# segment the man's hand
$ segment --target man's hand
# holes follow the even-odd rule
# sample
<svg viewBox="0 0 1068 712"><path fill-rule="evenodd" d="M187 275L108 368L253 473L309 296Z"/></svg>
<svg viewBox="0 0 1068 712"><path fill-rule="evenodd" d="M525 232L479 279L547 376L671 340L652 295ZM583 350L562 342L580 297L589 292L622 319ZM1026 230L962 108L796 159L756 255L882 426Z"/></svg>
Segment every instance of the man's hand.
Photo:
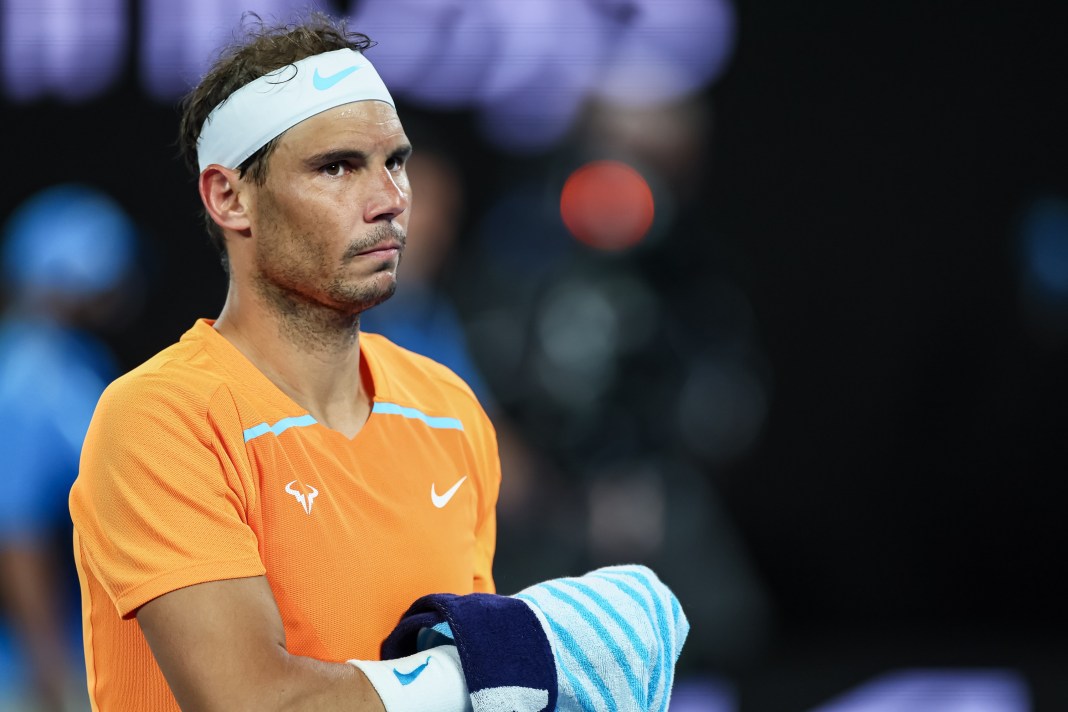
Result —
<svg viewBox="0 0 1068 712"><path fill-rule="evenodd" d="M384 657L397 657L451 640L456 643L475 712L497 712L501 710L572 710L590 712L612 709L622 712L666 712L670 701L675 666L691 627L675 595L650 569L641 565L605 566L576 578L551 579L529 587L512 596L478 593L465 595L433 594L416 599L381 646Z"/></svg>

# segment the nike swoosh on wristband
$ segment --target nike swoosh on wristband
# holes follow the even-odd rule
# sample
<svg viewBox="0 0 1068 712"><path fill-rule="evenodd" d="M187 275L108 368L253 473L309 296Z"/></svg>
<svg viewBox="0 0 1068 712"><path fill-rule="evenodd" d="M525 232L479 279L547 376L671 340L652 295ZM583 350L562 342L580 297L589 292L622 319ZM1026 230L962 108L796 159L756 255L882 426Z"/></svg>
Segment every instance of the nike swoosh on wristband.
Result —
<svg viewBox="0 0 1068 712"><path fill-rule="evenodd" d="M404 674L394 667L393 671L401 685L407 686L414 682L426 668L430 661L432 656L428 656L425 662L410 672Z"/></svg>
<svg viewBox="0 0 1068 712"><path fill-rule="evenodd" d="M448 490L439 496L436 492L436 488L434 483L432 483L431 492L432 501L435 507L442 508L448 503L459 488L468 477L464 476L458 481Z"/></svg>
<svg viewBox="0 0 1068 712"><path fill-rule="evenodd" d="M359 69L359 66L352 66L341 70L333 74L324 77L319 74L318 68L315 69L313 75L313 86L318 90L328 90L346 77Z"/></svg>

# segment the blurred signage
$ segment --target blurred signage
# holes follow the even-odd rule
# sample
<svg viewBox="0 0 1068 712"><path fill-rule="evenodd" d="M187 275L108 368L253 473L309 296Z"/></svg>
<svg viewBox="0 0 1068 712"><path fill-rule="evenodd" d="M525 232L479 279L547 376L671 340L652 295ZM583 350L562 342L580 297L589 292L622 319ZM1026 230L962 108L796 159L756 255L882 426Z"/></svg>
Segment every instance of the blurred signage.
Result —
<svg viewBox="0 0 1068 712"><path fill-rule="evenodd" d="M16 103L52 99L75 103L98 98L124 81L130 52L136 52L139 81L145 93L155 99L169 101L181 95L196 81L219 46L226 41L241 13L251 9L266 19L286 16L299 5L291 0L182 0L141 0L135 7L127 0L5 0L0 6L0 59L3 97Z"/></svg>
<svg viewBox="0 0 1068 712"><path fill-rule="evenodd" d="M566 135L588 98L597 98L619 105L644 106L669 102L698 92L718 78L733 50L735 24L732 0L533 0L362 0L351 3L350 27L367 33L378 43L371 56L396 97L436 109L475 108L487 139L502 146L538 150ZM0 97L17 104L46 100L75 103L97 99L129 82L131 66L144 95L156 101L171 103L194 86L223 46L230 43L244 13L252 11L270 25L315 8L333 14L346 12L325 0L5 0L0 5Z"/></svg>

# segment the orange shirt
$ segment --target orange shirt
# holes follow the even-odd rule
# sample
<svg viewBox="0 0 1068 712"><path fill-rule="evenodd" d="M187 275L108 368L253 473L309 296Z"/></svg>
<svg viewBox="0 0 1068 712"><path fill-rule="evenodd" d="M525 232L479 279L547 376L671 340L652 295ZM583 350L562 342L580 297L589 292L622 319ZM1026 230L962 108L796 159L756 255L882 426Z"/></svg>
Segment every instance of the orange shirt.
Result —
<svg viewBox="0 0 1068 712"><path fill-rule="evenodd" d="M290 653L331 661L378 658L379 646L411 602L426 593L493 591L492 570L500 470L494 429L469 388L447 368L372 334L360 334L360 351L374 385L373 413L353 440L322 425L278 389L204 319L199 321L174 345L111 384L99 402L83 448L81 470L70 496L75 552L82 589L84 639L90 697L95 709L149 712L178 709L134 617L139 605L177 588L208 581L266 574L278 604Z"/></svg>

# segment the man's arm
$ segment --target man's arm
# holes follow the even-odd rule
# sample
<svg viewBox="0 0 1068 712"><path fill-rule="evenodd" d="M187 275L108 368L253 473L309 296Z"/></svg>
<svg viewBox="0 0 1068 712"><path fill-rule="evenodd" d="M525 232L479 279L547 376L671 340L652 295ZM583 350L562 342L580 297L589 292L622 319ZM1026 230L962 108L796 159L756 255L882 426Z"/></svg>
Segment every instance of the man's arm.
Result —
<svg viewBox="0 0 1068 712"><path fill-rule="evenodd" d="M228 712L280 710L350 712L382 712L384 708L375 690L363 673L351 664L326 662L287 653L282 619L265 576L201 583L169 592L143 605L135 614L150 647L178 703L184 712L224 710Z"/></svg>

